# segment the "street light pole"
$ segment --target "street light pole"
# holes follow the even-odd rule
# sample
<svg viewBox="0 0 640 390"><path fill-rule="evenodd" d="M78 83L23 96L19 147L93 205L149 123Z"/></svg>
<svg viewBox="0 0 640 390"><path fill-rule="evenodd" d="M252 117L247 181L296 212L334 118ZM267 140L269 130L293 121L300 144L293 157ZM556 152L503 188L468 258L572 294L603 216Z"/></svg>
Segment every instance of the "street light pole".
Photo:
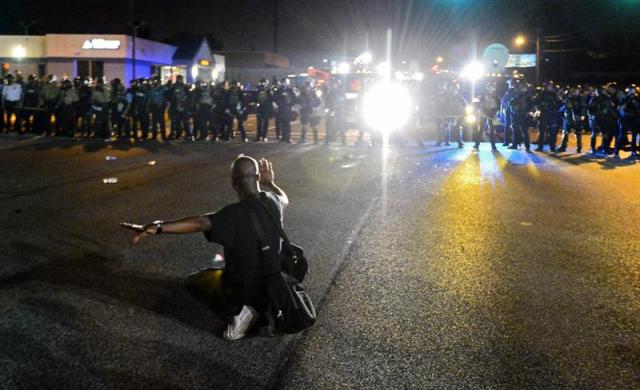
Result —
<svg viewBox="0 0 640 390"><path fill-rule="evenodd" d="M278 52L278 39L279 17L279 1L277 0L273 0L273 34L274 32L273 39L273 52L276 53Z"/></svg>
<svg viewBox="0 0 640 390"><path fill-rule="evenodd" d="M536 86L540 86L540 78L541 56L541 49L540 45L541 37L541 29L539 24L536 28L536 65L535 74L536 82Z"/></svg>
<svg viewBox="0 0 640 390"><path fill-rule="evenodd" d="M27 23L23 22L19 22L19 24L23 27L24 31L24 35L27 36L29 35L29 29L33 26L39 22L37 20L33 20Z"/></svg>

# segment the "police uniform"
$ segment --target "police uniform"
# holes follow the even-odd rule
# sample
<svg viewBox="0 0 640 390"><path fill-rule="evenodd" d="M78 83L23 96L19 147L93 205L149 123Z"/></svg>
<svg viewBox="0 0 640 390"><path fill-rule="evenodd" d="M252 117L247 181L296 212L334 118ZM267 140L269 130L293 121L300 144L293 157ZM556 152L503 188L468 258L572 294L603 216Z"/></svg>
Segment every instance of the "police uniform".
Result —
<svg viewBox="0 0 640 390"><path fill-rule="evenodd" d="M291 142L291 132L292 110L296 100L293 90L285 83L278 89L278 93L276 97L277 111L277 116L280 122L281 136L281 141L286 142Z"/></svg>
<svg viewBox="0 0 640 390"><path fill-rule="evenodd" d="M111 97L108 88L106 88L102 80L99 80L93 91L92 97L91 99L93 115L95 116L95 136L99 136L100 138L107 139L111 137L109 125L109 108Z"/></svg>
<svg viewBox="0 0 640 390"><path fill-rule="evenodd" d="M155 78L153 82L152 86L149 92L149 104L151 116L151 127L152 139L156 140L159 131L162 139L166 139L166 125L165 116L167 92L166 88L161 83L159 78Z"/></svg>
<svg viewBox="0 0 640 390"><path fill-rule="evenodd" d="M188 132L189 130L189 97L186 85L183 83L180 77L173 86L170 95L170 105L171 131L170 138L179 138L183 131Z"/></svg>
<svg viewBox="0 0 640 390"><path fill-rule="evenodd" d="M593 97L589 103L588 110L591 122L591 145L592 153L608 153L611 142L615 133L617 133L617 114L615 106L610 96L605 92L600 89L595 97ZM597 134L602 132L602 144L596 149L596 142Z"/></svg>
<svg viewBox="0 0 640 390"><path fill-rule="evenodd" d="M257 128L256 141L266 141L268 132L269 122L273 115L273 102L270 89L262 79L258 86L258 91L256 97L256 110Z"/></svg>
<svg viewBox="0 0 640 390"><path fill-rule="evenodd" d="M38 127L38 121L40 106L40 101L41 89L39 83L33 75L30 75L28 81L24 87L23 108L23 113L22 118L25 122L25 130L30 133L32 133L36 130L42 131L42 129Z"/></svg>
<svg viewBox="0 0 640 390"><path fill-rule="evenodd" d="M540 114L538 121L538 130L539 132L536 151L543 151L545 140L548 144L551 152L555 152L556 146L558 123L559 97L554 91L547 89L543 89L534 96L533 100Z"/></svg>
<svg viewBox="0 0 640 390"><path fill-rule="evenodd" d="M509 107L511 114L513 131L514 133L513 140L514 138L513 144L508 148L517 150L519 138L523 140L527 151L530 151L530 140L528 128L529 122L529 114L533 108L534 104L531 95L527 89L519 89L509 102Z"/></svg>
<svg viewBox="0 0 640 390"><path fill-rule="evenodd" d="M300 94L300 106L301 136L300 143L306 143L307 126L311 126L313 133L314 144L318 144L318 131L317 126L318 126L320 117L317 115L313 115L315 111L317 111L321 104L321 101L315 90L310 87L304 87Z"/></svg>
<svg viewBox="0 0 640 390"><path fill-rule="evenodd" d="M76 89L73 86L70 80L65 80L62 85L62 89L60 94L59 105L58 109L60 126L60 132L56 135L61 136L73 136L75 132L75 107L79 99Z"/></svg>
<svg viewBox="0 0 640 390"><path fill-rule="evenodd" d="M242 141L246 141L246 133L244 123L246 121L247 117L246 107L244 101L244 93L240 84L236 82L232 82L232 86L229 92L229 99L228 97L230 112L231 110L231 121L236 120L239 133Z"/></svg>
<svg viewBox="0 0 640 390"><path fill-rule="evenodd" d="M631 157L637 157L637 140L640 124L640 101L635 93L635 88L631 87L630 86L628 94L622 97L619 104L618 109L620 116L618 136L616 140L615 155L618 155L623 146L623 140L627 138L627 133L631 132Z"/></svg>
<svg viewBox="0 0 640 390"><path fill-rule="evenodd" d="M483 137L483 132L488 131L492 150L497 150L495 142L495 122L499 104L497 97L494 90L487 90L480 96L479 103L480 122L476 128L476 132L474 135L475 144L474 148L479 150L479 145Z"/></svg>
<svg viewBox="0 0 640 390"><path fill-rule="evenodd" d="M568 144L569 135L571 130L575 132L577 143L577 151L579 154L582 150L583 118L584 108L581 96L578 94L573 94L565 97L561 106L560 111L562 114L562 127L563 131L561 145L557 152L565 152Z"/></svg>
<svg viewBox="0 0 640 390"><path fill-rule="evenodd" d="M139 79L134 94L133 105L134 109L132 117L132 125L134 137L138 140L138 125L141 130L141 140L145 141L148 137L149 123L149 107L150 95L147 81L143 79Z"/></svg>
<svg viewBox="0 0 640 390"><path fill-rule="evenodd" d="M194 92L195 94L195 109L194 120L195 128L194 135L199 134L198 138L201 140L205 140L208 135L209 131L213 129L215 125L215 119L213 105L214 107L214 100L210 86L206 83L200 83L196 88ZM213 139L215 140L216 135L214 130Z"/></svg>

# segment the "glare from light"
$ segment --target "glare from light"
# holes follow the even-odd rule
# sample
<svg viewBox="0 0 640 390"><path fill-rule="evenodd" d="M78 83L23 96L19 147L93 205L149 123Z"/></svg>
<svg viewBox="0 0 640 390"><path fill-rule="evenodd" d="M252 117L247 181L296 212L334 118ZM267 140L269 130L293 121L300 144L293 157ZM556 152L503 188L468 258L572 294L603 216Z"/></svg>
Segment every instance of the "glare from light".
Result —
<svg viewBox="0 0 640 390"><path fill-rule="evenodd" d="M470 63L466 65L461 74L462 77L471 81L474 82L480 79L485 73L484 65L480 61L475 60Z"/></svg>
<svg viewBox="0 0 640 390"><path fill-rule="evenodd" d="M328 63L328 59L326 58L325 57L322 61L324 62L322 63Z"/></svg>
<svg viewBox="0 0 640 390"><path fill-rule="evenodd" d="M403 80L404 78L404 73L401 71L397 71L393 73L396 80Z"/></svg>
<svg viewBox="0 0 640 390"><path fill-rule="evenodd" d="M19 45L17 46L15 46L12 50L12 57L19 59L24 58L26 55L26 50L23 46Z"/></svg>
<svg viewBox="0 0 640 390"><path fill-rule="evenodd" d="M444 60L445 59L441 56L439 56L436 58L436 62L438 63L442 63Z"/></svg>
<svg viewBox="0 0 640 390"><path fill-rule="evenodd" d="M219 71L218 73L218 71L215 67L211 72L211 76L212 80L217 81Z"/></svg>
<svg viewBox="0 0 640 390"><path fill-rule="evenodd" d="M373 59L373 57L371 53L369 52L364 52L366 53L362 53L359 57L360 62L364 64L369 64Z"/></svg>
<svg viewBox="0 0 640 390"><path fill-rule="evenodd" d="M469 115L473 113L474 110L472 105L467 105L465 108L465 114Z"/></svg>
<svg viewBox="0 0 640 390"><path fill-rule="evenodd" d="M469 114L465 116L465 120L467 124L474 124L476 122L477 118L475 114Z"/></svg>
<svg viewBox="0 0 640 390"><path fill-rule="evenodd" d="M365 94L363 108L364 120L373 128L385 134L401 128L410 120L412 104L409 91L399 83L389 82L383 82L374 86Z"/></svg>
<svg viewBox="0 0 640 390"><path fill-rule="evenodd" d="M343 62L338 65L337 70L339 74L348 74L351 68L349 64L345 62Z"/></svg>
<svg viewBox="0 0 640 390"><path fill-rule="evenodd" d="M421 72L415 72L413 75L413 79L416 81L423 81L424 79L424 74Z"/></svg>
<svg viewBox="0 0 640 390"><path fill-rule="evenodd" d="M390 73L391 68L390 64L386 62L382 62L376 66L376 71L378 74L385 75Z"/></svg>
<svg viewBox="0 0 640 390"><path fill-rule="evenodd" d="M193 67L192 65L191 72L192 78L195 79L197 78L199 71L198 67L199 66L195 65Z"/></svg>
<svg viewBox="0 0 640 390"><path fill-rule="evenodd" d="M520 35L518 35L514 40L514 42L515 46L520 47L526 44L526 39L524 36Z"/></svg>

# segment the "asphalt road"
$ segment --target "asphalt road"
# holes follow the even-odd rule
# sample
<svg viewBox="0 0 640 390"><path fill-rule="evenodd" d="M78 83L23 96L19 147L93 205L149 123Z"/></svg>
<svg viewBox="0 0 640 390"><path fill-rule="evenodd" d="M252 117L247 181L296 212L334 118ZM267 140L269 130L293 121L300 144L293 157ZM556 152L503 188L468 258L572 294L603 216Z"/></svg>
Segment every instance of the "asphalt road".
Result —
<svg viewBox="0 0 640 390"><path fill-rule="evenodd" d="M480 152L443 148L392 148L386 155L379 149L359 147L322 147L280 144L131 143L40 139L21 140L0 137L1 260L0 275L0 388L339 388L506 388L535 387L632 388L640 386L640 165L625 160L595 159L588 156L533 154L502 149L494 155L484 143ZM313 267L306 284L320 311L318 324L300 336L252 337L233 343L220 339L221 322L182 288L183 277L208 265L219 248L206 242L202 236L160 236L131 247L119 221L145 222L213 211L236 199L228 179L229 162L239 153L273 159L278 182L293 201L284 218L293 240L304 246ZM117 177L117 184L103 184L106 177Z"/></svg>

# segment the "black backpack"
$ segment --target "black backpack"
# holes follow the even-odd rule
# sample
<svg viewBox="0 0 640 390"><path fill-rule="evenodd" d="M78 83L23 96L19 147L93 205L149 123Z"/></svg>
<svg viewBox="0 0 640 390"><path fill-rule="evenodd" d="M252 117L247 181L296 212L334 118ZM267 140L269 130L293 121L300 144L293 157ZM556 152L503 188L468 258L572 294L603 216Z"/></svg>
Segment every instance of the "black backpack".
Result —
<svg viewBox="0 0 640 390"><path fill-rule="evenodd" d="M307 264L300 247L295 246L296 251L293 247L275 215L268 205L269 200L259 199L255 202L249 202L249 211L251 219L257 234L263 257L275 256L279 255L266 243L263 229L256 214L255 207L263 207L277 228L283 240L283 253L277 261L281 264L280 271L266 276L265 281L269 303L267 311L267 316L277 332L291 334L298 333L314 324L316 320L316 313L314 305L299 280L289 272L291 268L291 264L287 267L286 263L296 261L300 264L304 263L302 277L306 276ZM300 257L294 260L290 258L289 253ZM296 268L300 270L301 266Z"/></svg>

